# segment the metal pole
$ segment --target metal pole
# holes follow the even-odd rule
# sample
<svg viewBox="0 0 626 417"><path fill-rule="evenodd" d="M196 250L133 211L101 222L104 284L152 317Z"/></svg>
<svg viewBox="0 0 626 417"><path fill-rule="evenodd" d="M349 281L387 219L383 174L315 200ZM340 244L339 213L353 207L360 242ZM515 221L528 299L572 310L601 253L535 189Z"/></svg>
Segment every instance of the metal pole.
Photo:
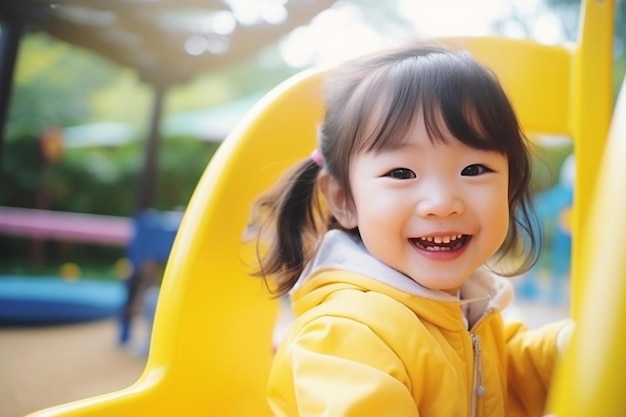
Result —
<svg viewBox="0 0 626 417"><path fill-rule="evenodd" d="M0 37L0 166L2 165L2 161L5 126L7 121L13 81L13 76L20 42L23 32L23 26L21 22L9 21L3 21Z"/></svg>
<svg viewBox="0 0 626 417"><path fill-rule="evenodd" d="M149 131L146 143L143 166L138 183L136 213L139 213L152 206L154 197L154 193L158 163L158 157L160 141L160 128L165 92L165 88L158 86L154 86L154 98Z"/></svg>

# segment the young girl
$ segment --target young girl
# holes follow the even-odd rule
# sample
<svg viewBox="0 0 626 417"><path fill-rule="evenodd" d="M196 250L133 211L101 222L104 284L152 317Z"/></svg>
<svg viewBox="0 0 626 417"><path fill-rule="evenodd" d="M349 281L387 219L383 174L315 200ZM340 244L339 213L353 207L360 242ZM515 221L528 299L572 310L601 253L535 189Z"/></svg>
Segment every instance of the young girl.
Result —
<svg viewBox="0 0 626 417"><path fill-rule="evenodd" d="M521 324L505 325L500 313L512 300L512 285L499 275L513 275L527 270L536 260L538 246L530 204L529 181L532 167L526 142L512 108L496 77L466 53L433 47L411 46L352 61L335 70L328 82L326 114L319 133L319 147L256 202L252 218L260 221L259 241L268 248L260 260L260 272L277 296L289 293L296 319L277 351L269 379L268 395L271 408L277 416L535 416L542 415L557 353L557 336L562 324L528 332ZM517 259L517 269L492 273L487 261L494 267Z"/></svg>

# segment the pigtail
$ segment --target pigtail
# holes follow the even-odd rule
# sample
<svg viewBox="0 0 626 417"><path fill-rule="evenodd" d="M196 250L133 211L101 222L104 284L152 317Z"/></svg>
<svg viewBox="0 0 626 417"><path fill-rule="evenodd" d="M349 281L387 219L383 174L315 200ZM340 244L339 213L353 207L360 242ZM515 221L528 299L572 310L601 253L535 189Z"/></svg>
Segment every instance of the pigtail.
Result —
<svg viewBox="0 0 626 417"><path fill-rule="evenodd" d="M288 292L295 284L306 264L311 258L321 236L326 231L325 227L327 214L323 213L320 206L316 184L321 167L309 158L294 167L273 187L255 201L252 211L252 224L257 228L257 257L260 267L254 274L263 278L274 295L279 296Z"/></svg>

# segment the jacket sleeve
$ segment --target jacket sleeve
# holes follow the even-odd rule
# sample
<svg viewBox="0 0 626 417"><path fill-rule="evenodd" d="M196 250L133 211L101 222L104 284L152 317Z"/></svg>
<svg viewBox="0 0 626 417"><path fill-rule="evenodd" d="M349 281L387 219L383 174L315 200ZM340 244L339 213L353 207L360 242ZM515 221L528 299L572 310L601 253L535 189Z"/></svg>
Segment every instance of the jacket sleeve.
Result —
<svg viewBox="0 0 626 417"><path fill-rule="evenodd" d="M536 329L528 330L523 324L519 323L506 324L505 335L507 346L507 373L509 397L509 409L513 415L534 416L540 416L544 415L551 380L559 354L557 342L559 332L564 329L569 321L561 321Z"/></svg>
<svg viewBox="0 0 626 417"><path fill-rule="evenodd" d="M403 363L383 339L366 325L344 317L323 316L315 319L298 328L278 350L270 376L268 391L270 405L275 416L328 416L361 417L365 415L415 417L419 415L409 387L410 383Z"/></svg>

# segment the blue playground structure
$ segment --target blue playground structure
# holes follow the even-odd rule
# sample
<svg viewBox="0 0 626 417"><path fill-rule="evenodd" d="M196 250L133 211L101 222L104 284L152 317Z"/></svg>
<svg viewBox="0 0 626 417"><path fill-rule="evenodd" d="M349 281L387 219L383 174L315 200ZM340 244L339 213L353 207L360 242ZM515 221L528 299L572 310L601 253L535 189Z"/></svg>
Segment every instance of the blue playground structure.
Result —
<svg viewBox="0 0 626 417"><path fill-rule="evenodd" d="M572 153L562 164L558 183L538 195L536 201L537 211L540 218L545 235L545 250L534 269L525 275L517 286L517 293L522 298L534 301L541 301L553 305L559 305L567 301L567 289L571 272L572 235L571 230L571 213L574 195L575 167L574 155Z"/></svg>
<svg viewBox="0 0 626 417"><path fill-rule="evenodd" d="M132 335L133 320L142 313L150 331L152 325L160 281L162 276L162 269L168 259L172 245L182 217L182 212L173 211L163 212L150 209L140 212L133 220L134 231L127 249L127 255L132 266L132 272L126 280L126 294L124 304L120 310L120 326L118 342L121 346L130 342ZM149 330L145 348L146 353L149 340Z"/></svg>
<svg viewBox="0 0 626 417"><path fill-rule="evenodd" d="M90 280L66 280L56 277L47 277L43 278L6 276L0 278L0 325L42 325L81 322L106 318L115 316L123 305L125 296L125 291L122 283L118 282Z"/></svg>

